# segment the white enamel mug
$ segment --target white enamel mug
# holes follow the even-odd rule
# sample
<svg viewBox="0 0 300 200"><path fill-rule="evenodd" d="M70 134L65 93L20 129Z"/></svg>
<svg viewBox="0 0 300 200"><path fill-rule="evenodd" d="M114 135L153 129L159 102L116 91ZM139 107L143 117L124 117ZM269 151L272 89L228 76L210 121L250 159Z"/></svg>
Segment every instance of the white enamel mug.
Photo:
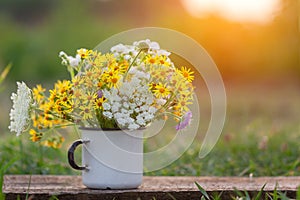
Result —
<svg viewBox="0 0 300 200"><path fill-rule="evenodd" d="M89 188L98 189L125 189L136 188L141 185L143 174L143 130L128 131L120 130L108 130L84 128L80 128L82 135L82 139L75 141L68 150L68 160L71 167L77 170L82 170L82 183ZM82 166L77 165L74 159L74 152L79 145L83 145L82 150Z"/></svg>

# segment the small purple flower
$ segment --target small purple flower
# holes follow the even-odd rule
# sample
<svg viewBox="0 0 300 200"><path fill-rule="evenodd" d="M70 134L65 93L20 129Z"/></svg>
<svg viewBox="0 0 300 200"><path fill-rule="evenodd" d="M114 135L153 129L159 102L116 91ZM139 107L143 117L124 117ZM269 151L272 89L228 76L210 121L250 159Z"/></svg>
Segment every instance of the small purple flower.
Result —
<svg viewBox="0 0 300 200"><path fill-rule="evenodd" d="M190 124L192 117L192 113L193 112L189 111L184 115L183 119L179 122L180 123L176 125L176 129L177 131L183 129Z"/></svg>
<svg viewBox="0 0 300 200"><path fill-rule="evenodd" d="M103 93L102 90L98 90L97 92L97 96L98 98L102 98L103 97Z"/></svg>

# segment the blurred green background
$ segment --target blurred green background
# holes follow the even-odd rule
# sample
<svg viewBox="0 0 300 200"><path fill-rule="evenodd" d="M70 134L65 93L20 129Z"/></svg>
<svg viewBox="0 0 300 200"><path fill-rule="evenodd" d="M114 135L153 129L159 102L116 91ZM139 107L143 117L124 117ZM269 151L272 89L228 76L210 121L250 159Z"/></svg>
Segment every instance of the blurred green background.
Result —
<svg viewBox="0 0 300 200"><path fill-rule="evenodd" d="M52 81L66 76L67 72L59 63L58 52L63 50L70 54L74 54L76 49L82 47L93 48L100 42L112 35L128 29L147 26L153 26L169 28L186 34L196 40L205 48L215 61L225 81L230 81L234 80L250 82L257 80L280 80L284 79L288 81L300 79L299 53L299 0L281 0L280 8L276 12L274 17L269 23L241 22L230 21L215 14L206 15L201 18L194 17L185 8L184 0L166 0L162 1L156 0L148 1L124 0L120 1L114 0L89 0L85 1L75 0L69 1L47 0L0 0L0 65L2 69L9 62L13 62L13 69L7 81L23 80L28 82L37 83L43 81Z"/></svg>

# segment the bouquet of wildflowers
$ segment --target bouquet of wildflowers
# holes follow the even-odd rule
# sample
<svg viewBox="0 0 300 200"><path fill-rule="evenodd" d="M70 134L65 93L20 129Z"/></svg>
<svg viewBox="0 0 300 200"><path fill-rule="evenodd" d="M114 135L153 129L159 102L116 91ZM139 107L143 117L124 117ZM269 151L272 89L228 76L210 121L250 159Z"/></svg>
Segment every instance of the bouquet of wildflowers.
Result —
<svg viewBox="0 0 300 200"><path fill-rule="evenodd" d="M106 129L126 129L133 130L146 127L157 118L171 116L178 122L176 129L183 129L190 123L192 114L188 107L192 103L194 88L192 84L194 72L182 66L177 68L169 57L170 53L160 48L158 43L147 40L142 40L129 45L120 44L112 47L110 52L105 54L94 50L78 49L75 58L61 51L59 55L71 76L71 80L60 80L55 83L54 88L48 91L39 84L30 90L23 81L17 83L18 88L17 93L12 94L13 105L10 115L11 123L9 129L19 135L23 132L29 131L33 142L41 141L43 145L59 148L64 138L56 131L48 137L43 137L57 128L73 125Z"/></svg>

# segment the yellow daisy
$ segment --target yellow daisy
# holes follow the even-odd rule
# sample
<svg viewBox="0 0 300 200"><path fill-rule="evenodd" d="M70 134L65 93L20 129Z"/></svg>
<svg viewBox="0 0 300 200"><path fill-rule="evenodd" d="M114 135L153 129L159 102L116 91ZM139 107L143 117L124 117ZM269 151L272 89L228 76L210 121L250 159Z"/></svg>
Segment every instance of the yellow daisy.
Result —
<svg viewBox="0 0 300 200"><path fill-rule="evenodd" d="M77 50L77 54L81 56L80 57L84 59L88 57L89 53L89 50L85 49L86 48L82 48Z"/></svg>
<svg viewBox="0 0 300 200"><path fill-rule="evenodd" d="M34 88L33 88L32 92L33 90L33 95L35 99L39 102L44 99L44 95L43 92L47 89L43 88L40 84L38 85Z"/></svg>
<svg viewBox="0 0 300 200"><path fill-rule="evenodd" d="M185 79L189 82L192 82L194 79L194 74L193 76L194 72L187 68L183 66L182 66L180 70L181 73L184 78L187 78Z"/></svg>
<svg viewBox="0 0 300 200"><path fill-rule="evenodd" d="M92 111L89 106L81 106L79 107L81 111L80 114L82 116L83 120L89 119L93 118L92 113Z"/></svg>
<svg viewBox="0 0 300 200"><path fill-rule="evenodd" d="M157 57L153 57L152 55L147 55L145 59L145 63L148 64L152 65L157 63Z"/></svg>
<svg viewBox="0 0 300 200"><path fill-rule="evenodd" d="M31 135L30 140L34 142L40 141L43 135L42 133L37 133L34 129L30 129L29 134Z"/></svg>
<svg viewBox="0 0 300 200"><path fill-rule="evenodd" d="M159 98L163 98L168 96L170 94L170 90L168 88L166 84L164 85L160 83L156 85L154 90L153 91L155 96Z"/></svg>
<svg viewBox="0 0 300 200"><path fill-rule="evenodd" d="M171 64L167 61L167 57L164 55L162 55L157 58L159 64L166 66L170 66Z"/></svg>
<svg viewBox="0 0 300 200"><path fill-rule="evenodd" d="M105 97L100 97L102 98L99 98L95 100L95 104L94 105L95 109L101 109L104 107L102 106L105 101L106 101Z"/></svg>

